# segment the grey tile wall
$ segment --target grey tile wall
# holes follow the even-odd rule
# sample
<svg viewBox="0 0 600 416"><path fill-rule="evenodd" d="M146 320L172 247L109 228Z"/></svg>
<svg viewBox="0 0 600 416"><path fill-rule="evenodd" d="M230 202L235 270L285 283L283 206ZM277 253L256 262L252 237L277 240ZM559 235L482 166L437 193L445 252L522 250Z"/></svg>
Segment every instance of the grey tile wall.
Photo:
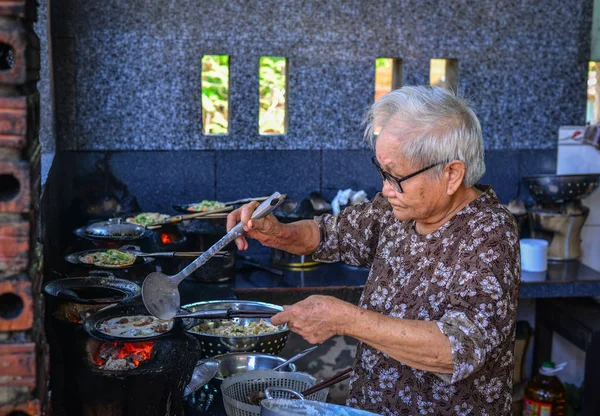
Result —
<svg viewBox="0 0 600 416"><path fill-rule="evenodd" d="M340 189L365 190L370 197L381 190L383 183L370 162L371 152L367 150L330 150L262 151L240 150L236 151L186 151L126 152L61 152L59 162L62 167L55 176L55 183L64 183L59 187L65 210L68 206L74 181L95 170L95 166L108 156L110 170L117 179L126 185L131 193L136 196L142 210L173 213L172 204L197 202L203 199L230 200L245 197L267 195L275 191L289 194L289 200L298 201L313 191L320 191L329 202ZM479 183L492 185L502 202L506 203L519 196L529 203L533 202L525 186L520 184L520 178L525 175L553 173L556 168L556 150L491 150L486 152L487 171Z"/></svg>
<svg viewBox="0 0 600 416"><path fill-rule="evenodd" d="M159 0L103 1L56 0L51 2L58 148L63 150L306 149L364 149L359 122L373 96L374 60L382 56L403 58L405 84L428 84L430 58L453 58L459 60L459 91L471 98L483 125L487 149L555 149L555 136L559 125L584 123L586 96L586 64L589 56L592 0L547 0L543 2L507 0L458 1L406 0L299 1L283 0L208 2L180 2ZM203 54L226 54L231 56L231 134L217 138L201 134L200 118L200 62ZM258 58L263 55L277 55L289 58L289 132L284 136L259 136L257 125Z"/></svg>
<svg viewBox="0 0 600 416"><path fill-rule="evenodd" d="M230 200L245 197L253 197L269 195L275 191L288 194L289 199L296 201L306 196L313 191L319 191L321 186L321 176L320 151L225 151L217 152L216 165L216 197L220 200Z"/></svg>

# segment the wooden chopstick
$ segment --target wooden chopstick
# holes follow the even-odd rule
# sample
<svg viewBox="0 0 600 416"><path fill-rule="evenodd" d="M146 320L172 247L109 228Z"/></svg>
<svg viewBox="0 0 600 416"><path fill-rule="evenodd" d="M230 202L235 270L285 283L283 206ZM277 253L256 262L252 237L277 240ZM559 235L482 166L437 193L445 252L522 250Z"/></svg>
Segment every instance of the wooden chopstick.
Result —
<svg viewBox="0 0 600 416"><path fill-rule="evenodd" d="M305 390L301 394L305 397L330 386L337 383L347 379L351 377L352 368L348 368L333 376Z"/></svg>

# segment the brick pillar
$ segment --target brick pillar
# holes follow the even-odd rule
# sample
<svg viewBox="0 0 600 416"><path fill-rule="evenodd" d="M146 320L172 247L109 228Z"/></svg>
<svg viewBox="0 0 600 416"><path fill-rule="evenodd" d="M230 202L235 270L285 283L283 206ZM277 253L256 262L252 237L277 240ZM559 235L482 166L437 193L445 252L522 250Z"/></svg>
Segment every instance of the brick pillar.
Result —
<svg viewBox="0 0 600 416"><path fill-rule="evenodd" d="M39 40L33 30L33 24L36 20L36 0L0 0L0 416L19 415L40 415L46 410L48 374L48 348L44 334L41 260L41 249L38 236L39 230L40 167L39 120L39 97L36 87L39 76L40 51Z"/></svg>

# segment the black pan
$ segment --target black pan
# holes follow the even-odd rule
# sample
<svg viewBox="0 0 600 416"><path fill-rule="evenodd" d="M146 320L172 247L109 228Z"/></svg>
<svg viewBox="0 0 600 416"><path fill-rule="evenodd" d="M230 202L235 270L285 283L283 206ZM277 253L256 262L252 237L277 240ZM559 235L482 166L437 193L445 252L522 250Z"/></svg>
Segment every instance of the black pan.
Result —
<svg viewBox="0 0 600 416"><path fill-rule="evenodd" d="M166 332L144 337L120 337L107 334L99 330L100 324L109 319L113 318L137 315L145 315L150 316L150 314L142 304L130 304L128 305L115 305L104 308L86 318L83 324L83 328L91 337L105 341L122 342L135 342L152 340L171 336L185 331L193 326L197 322L193 319L185 318L180 318L174 319L172 328Z"/></svg>
<svg viewBox="0 0 600 416"><path fill-rule="evenodd" d="M67 299L73 302L85 304L110 304L128 302L138 297L141 293L141 289L139 285L130 281L122 279L118 279L108 273L106 276L99 275L84 277L75 277L58 279L48 283L44 287L44 292L49 295L63 299Z"/></svg>
<svg viewBox="0 0 600 416"><path fill-rule="evenodd" d="M92 264L85 263L80 260L81 257L92 253L108 251L110 249L94 249L78 252L72 253L65 256L65 260L69 263L80 266L92 268L97 269L109 270L122 269L127 269L146 264L153 262L155 259L152 257L144 257L136 256L134 263L124 266L99 266ZM139 251L139 248L135 246L123 246L116 249L125 252L130 251Z"/></svg>

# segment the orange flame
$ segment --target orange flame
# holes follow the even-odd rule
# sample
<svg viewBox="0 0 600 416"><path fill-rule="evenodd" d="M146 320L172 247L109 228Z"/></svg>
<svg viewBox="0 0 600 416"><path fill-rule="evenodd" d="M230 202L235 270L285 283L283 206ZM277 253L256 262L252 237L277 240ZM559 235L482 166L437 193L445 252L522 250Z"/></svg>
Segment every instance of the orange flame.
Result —
<svg viewBox="0 0 600 416"><path fill-rule="evenodd" d="M174 241L168 233L161 233L161 234L160 238L162 243L166 245L170 244Z"/></svg>
<svg viewBox="0 0 600 416"><path fill-rule="evenodd" d="M154 341L127 343L119 344L115 342L106 341L98 349L94 357L94 361L100 366L104 364L106 360L101 358L101 354L106 348L116 349L110 354L110 358L117 359L130 358L131 361L137 368L140 363L150 358L154 344Z"/></svg>

